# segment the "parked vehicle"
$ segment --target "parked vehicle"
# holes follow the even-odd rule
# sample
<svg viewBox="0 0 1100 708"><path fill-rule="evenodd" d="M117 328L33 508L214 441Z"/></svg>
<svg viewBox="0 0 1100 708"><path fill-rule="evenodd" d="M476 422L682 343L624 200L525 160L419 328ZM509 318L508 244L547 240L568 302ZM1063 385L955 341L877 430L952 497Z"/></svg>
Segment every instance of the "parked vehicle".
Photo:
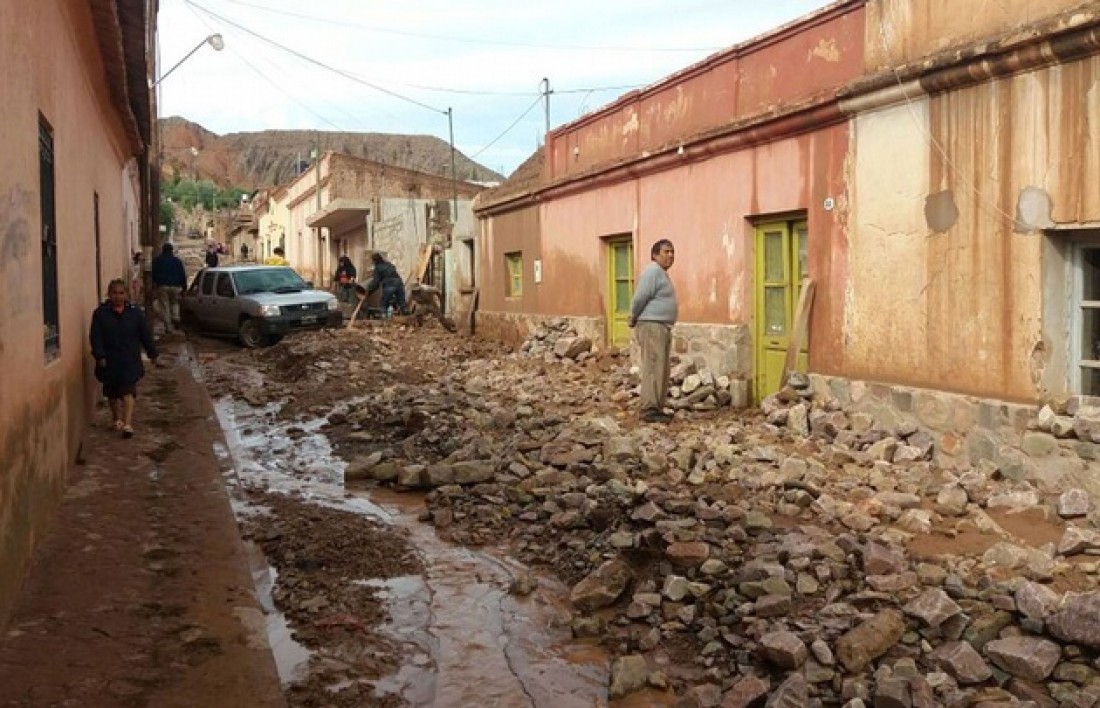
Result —
<svg viewBox="0 0 1100 708"><path fill-rule="evenodd" d="M336 298L333 294L315 289L291 268L283 266L246 265L205 268L197 273L190 286L181 298L181 316L184 326L218 334L235 334L246 347L260 347L274 344L290 331L312 329L338 325L343 317Z"/></svg>

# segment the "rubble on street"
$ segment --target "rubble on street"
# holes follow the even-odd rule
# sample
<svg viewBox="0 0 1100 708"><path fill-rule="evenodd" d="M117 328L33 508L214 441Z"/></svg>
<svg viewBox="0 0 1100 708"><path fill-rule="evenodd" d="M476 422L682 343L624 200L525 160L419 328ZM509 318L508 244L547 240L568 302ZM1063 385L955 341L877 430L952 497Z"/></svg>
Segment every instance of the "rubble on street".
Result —
<svg viewBox="0 0 1100 708"><path fill-rule="evenodd" d="M1053 490L1034 479L1005 476L993 463L960 470L937 466L930 437L918 428L887 429L865 414L847 414L836 402L813 397L800 376L758 410L730 409L730 381L682 361L676 368L675 416L669 425L644 425L636 414L636 377L624 352L599 350L570 330L548 325L514 354L486 342L449 335L437 329L393 326L291 337L271 349L235 352L206 360L211 393L232 395L257 407L277 403L280 418L323 417L322 430L346 464L343 477L349 487L377 485L426 494L422 520L455 544L500 548L532 567L547 569L571 587L573 635L605 647L612 657L608 691L611 700L646 688L672 693L687 706L772 706L1100 706L1100 533L1094 501L1081 489Z"/></svg>

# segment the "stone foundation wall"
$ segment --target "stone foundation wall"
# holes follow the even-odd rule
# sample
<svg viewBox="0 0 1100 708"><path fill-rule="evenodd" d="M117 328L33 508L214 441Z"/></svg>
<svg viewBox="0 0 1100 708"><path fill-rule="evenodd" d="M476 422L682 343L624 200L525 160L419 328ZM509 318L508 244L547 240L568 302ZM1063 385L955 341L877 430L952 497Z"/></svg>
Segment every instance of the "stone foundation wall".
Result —
<svg viewBox="0 0 1100 708"><path fill-rule="evenodd" d="M915 426L933 436L935 462L948 469L984 468L1008 479L1031 482L1044 492L1053 492L1079 485L1100 499L1100 399L1076 395L1048 405L1024 404L918 388L851 380L845 378L809 374L814 400L829 406L831 401L848 413L868 415L874 427L892 431Z"/></svg>
<svg viewBox="0 0 1100 708"><path fill-rule="evenodd" d="M539 325L561 320L568 322L576 331L579 336L587 337L591 339L595 348L600 349L605 347L606 319L601 317L574 317L555 315L538 315L526 313L514 313L478 311L475 317L475 331L478 336L500 342L513 349L517 350L532 334Z"/></svg>
<svg viewBox="0 0 1100 708"><path fill-rule="evenodd" d="M679 323L673 327L673 356L693 361L698 368L708 370L717 376L727 376L733 379L751 379L753 368L752 342L749 327L743 324L726 325ZM528 339L539 325L555 321L565 321L576 330L578 336L590 338L596 350L606 348L606 318L537 315L529 314L479 311L476 316L475 330L479 336L501 342L516 350ZM637 348L632 342L630 349L632 361L638 362Z"/></svg>
<svg viewBox="0 0 1100 708"><path fill-rule="evenodd" d="M673 327L673 354L691 360L701 369L707 369L719 376L727 376L733 379L751 379L753 370L753 355L751 334L748 326L743 324L722 325L708 324L680 323Z"/></svg>

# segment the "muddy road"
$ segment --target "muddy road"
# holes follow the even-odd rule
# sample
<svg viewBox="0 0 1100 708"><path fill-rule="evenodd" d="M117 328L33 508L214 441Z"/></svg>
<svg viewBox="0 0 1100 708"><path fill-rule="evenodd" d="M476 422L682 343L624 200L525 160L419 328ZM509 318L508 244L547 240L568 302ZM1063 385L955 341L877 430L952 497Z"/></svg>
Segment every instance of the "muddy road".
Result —
<svg viewBox="0 0 1100 708"><path fill-rule="evenodd" d="M749 413L728 408L730 382L685 364L674 370L675 419L668 425L640 424L634 411L634 376L625 357L546 337L517 353L431 328L388 322L357 330L303 335L258 352L198 339L196 370L212 394L229 447L222 451L238 519L250 547L282 681L292 705L467 706L617 706L1012 705L1093 705L1100 696L1100 623L1073 621L1100 608L1094 502L1048 480L1011 478L995 468L943 469L921 430L890 429L795 388Z"/></svg>

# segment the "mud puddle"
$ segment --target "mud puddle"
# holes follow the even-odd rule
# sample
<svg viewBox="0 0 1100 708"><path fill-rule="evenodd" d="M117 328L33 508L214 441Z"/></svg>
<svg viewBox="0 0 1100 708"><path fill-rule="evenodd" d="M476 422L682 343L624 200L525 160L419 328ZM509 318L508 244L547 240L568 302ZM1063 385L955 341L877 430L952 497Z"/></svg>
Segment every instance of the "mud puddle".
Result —
<svg viewBox="0 0 1100 708"><path fill-rule="evenodd" d="M256 409L241 401L221 400L214 407L225 434L235 471L228 482L297 495L312 503L366 515L407 536L423 564L423 575L352 581L372 586L385 599L388 618L378 631L402 647L400 670L374 683L376 696L397 696L417 708L455 708L479 704L562 708L607 706L608 660L601 648L573 641L569 627L568 589L552 579L530 575L525 567L503 556L452 545L439 539L432 527L417 521L424 502L420 496L376 489L347 492L343 486L344 463L334 456L321 428L324 420L287 423L275 419L276 405ZM280 612L264 604L271 614L268 629L283 683L299 680L308 667L309 652L295 643ZM533 578L531 594L521 597L510 592L518 577ZM234 502L237 514L264 513L238 500ZM263 572L257 572L257 590L263 595ZM267 597L276 577L269 568ZM267 566L261 559L254 570Z"/></svg>

